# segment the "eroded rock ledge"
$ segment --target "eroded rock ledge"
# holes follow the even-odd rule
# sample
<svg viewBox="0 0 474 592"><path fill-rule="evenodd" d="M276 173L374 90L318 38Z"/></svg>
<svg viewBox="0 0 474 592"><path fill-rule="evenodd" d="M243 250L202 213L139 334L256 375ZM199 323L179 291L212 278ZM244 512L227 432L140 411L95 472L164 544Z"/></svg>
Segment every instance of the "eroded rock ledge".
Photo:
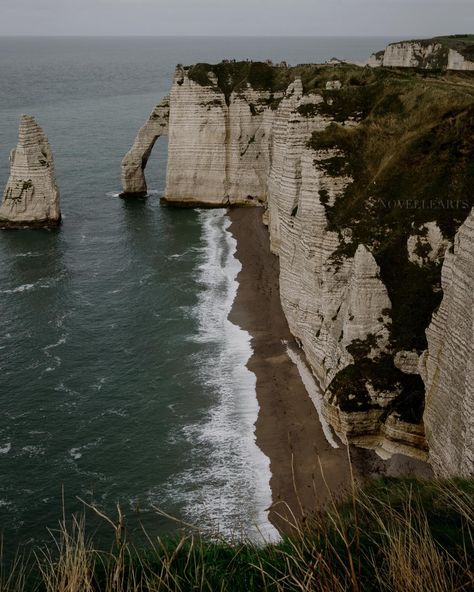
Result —
<svg viewBox="0 0 474 592"><path fill-rule="evenodd" d="M325 393L324 414L341 439L378 450L382 456L400 452L427 459L426 427L432 452L439 446L473 450L472 431L462 428L455 415L442 441L437 437L440 418L434 402L455 396L447 380L443 392L433 386L433 376L442 371L432 327L425 333L442 298L441 270L444 254L473 206L472 185L474 178L474 81L462 74L422 73L384 68L364 68L346 64L288 66L246 62L226 62L216 65L202 64L177 68L170 97L167 182L164 201L170 204L195 206L260 205L269 230L272 250L280 257L280 297L291 331L300 344ZM438 453L431 453L437 471L452 473L457 469ZM472 297L472 291L458 283L455 300ZM470 394L467 390L456 393L459 409ZM432 398L425 413L425 383ZM474 472L472 456L468 460L463 472ZM439 319L441 335L447 330ZM459 426L461 437L451 435ZM428 370L420 372L425 359Z"/></svg>
<svg viewBox="0 0 474 592"><path fill-rule="evenodd" d="M4 192L2 204L0 208L0 227L4 228L25 227L52 227L60 225L61 217L59 202L59 192L55 177L53 157L48 139L33 117L26 115L22 115L19 130L19 140L16 149L12 150L10 157L10 175Z"/></svg>

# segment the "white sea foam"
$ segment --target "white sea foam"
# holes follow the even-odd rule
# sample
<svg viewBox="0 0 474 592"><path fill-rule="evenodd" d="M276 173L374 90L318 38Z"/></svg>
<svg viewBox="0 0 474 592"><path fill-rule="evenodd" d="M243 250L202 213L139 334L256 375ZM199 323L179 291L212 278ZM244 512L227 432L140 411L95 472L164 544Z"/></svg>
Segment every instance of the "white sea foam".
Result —
<svg viewBox="0 0 474 592"><path fill-rule="evenodd" d="M215 400L205 421L184 428L184 435L192 444L197 453L196 462L201 465L179 475L169 487L186 505L189 518L197 524L207 524L227 535L242 533L256 540L276 540L280 537L269 521L266 509L271 505L270 474L269 460L257 446L255 439L255 424L258 413L258 404L256 396L256 376L245 367L252 353L250 334L227 320L237 291L238 284L236 278L241 268L240 262L235 258L236 242L228 230L230 221L222 210L202 210L198 214L202 221L204 245L198 280L202 287L198 303L194 311L199 323L199 333L194 339L208 349L200 364L200 377Z"/></svg>
<svg viewBox="0 0 474 592"><path fill-rule="evenodd" d="M42 256L42 253L33 252L29 251L29 252L15 254L15 257L35 257Z"/></svg>
<svg viewBox="0 0 474 592"><path fill-rule="evenodd" d="M129 416L129 413L124 409L109 408L102 412L97 416L93 419L95 419L98 417L114 416L124 418Z"/></svg>
<svg viewBox="0 0 474 592"><path fill-rule="evenodd" d="M78 395L78 392L72 389L68 386L62 382L53 388L57 392L63 392L73 396Z"/></svg>
<svg viewBox="0 0 474 592"><path fill-rule="evenodd" d="M28 445L21 448L21 453L28 456L33 457L43 455L45 454L45 449L43 445L39 444L37 445Z"/></svg>
<svg viewBox="0 0 474 592"><path fill-rule="evenodd" d="M99 392L107 381L107 378L105 377L101 377L94 383L91 386L93 389Z"/></svg>
<svg viewBox="0 0 474 592"><path fill-rule="evenodd" d="M43 348L43 351L46 352L57 347L66 343L67 336L66 335L62 335L58 341L54 343L48 345Z"/></svg>
<svg viewBox="0 0 474 592"><path fill-rule="evenodd" d="M57 277L45 280L43 279L36 282L32 283L23 284L14 288L2 290L1 289L0 293L7 294L12 294L26 292L31 290L51 288L61 280L65 277L62 274Z"/></svg>
<svg viewBox="0 0 474 592"><path fill-rule="evenodd" d="M176 253L172 254L167 257L168 260L182 259L190 255L194 255L196 251L199 251L199 249L195 247L191 247L180 253Z"/></svg>
<svg viewBox="0 0 474 592"><path fill-rule="evenodd" d="M81 458L82 457L82 453L81 453L79 448L71 448L69 451L69 453L71 457L73 460L77 460Z"/></svg>
<svg viewBox="0 0 474 592"><path fill-rule="evenodd" d="M316 380L300 353L295 349L286 344L287 346L287 353L292 362L296 365L303 383L309 396L315 407L318 414L320 423L324 434L329 444L334 448L338 448L339 446L335 439L331 428L324 416L322 412L323 398L321 390Z"/></svg>
<svg viewBox="0 0 474 592"><path fill-rule="evenodd" d="M8 294L19 293L31 290L31 289L35 288L35 284L24 284L11 289L2 290L1 293Z"/></svg>
<svg viewBox="0 0 474 592"><path fill-rule="evenodd" d="M114 191L110 191L105 193L105 196L117 198L115 197L120 197L121 193L121 192ZM162 191L154 190L147 190L147 196L150 195L157 195L162 193Z"/></svg>
<svg viewBox="0 0 474 592"><path fill-rule="evenodd" d="M7 443L1 446L0 447L0 454L8 454L10 451L12 447L12 446L11 442L7 442Z"/></svg>
<svg viewBox="0 0 474 592"><path fill-rule="evenodd" d="M54 365L46 367L45 372L50 372L54 371L60 367L62 363L60 356L52 354L50 350L53 350L58 347L66 343L67 335L63 334L58 341L48 345L42 348L42 350L48 359Z"/></svg>
<svg viewBox="0 0 474 592"><path fill-rule="evenodd" d="M103 437L99 437L92 441L81 446L71 448L68 452L69 455L72 460L78 460L83 456L83 452L87 452L88 450L93 449L100 445L103 441Z"/></svg>
<svg viewBox="0 0 474 592"><path fill-rule="evenodd" d="M58 328L62 328L64 326L64 322L71 314L73 309L70 309L66 312L64 312L55 318L48 322Z"/></svg>

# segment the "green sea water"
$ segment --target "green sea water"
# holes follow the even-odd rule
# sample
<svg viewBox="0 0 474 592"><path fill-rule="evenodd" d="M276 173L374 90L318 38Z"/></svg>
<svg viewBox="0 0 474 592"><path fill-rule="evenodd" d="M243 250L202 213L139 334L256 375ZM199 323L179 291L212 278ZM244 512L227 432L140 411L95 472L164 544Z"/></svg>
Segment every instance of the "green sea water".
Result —
<svg viewBox="0 0 474 592"><path fill-rule="evenodd" d="M275 536L264 511L271 501L268 461L255 445L254 426L258 410L255 394L255 376L244 367L251 353L248 334L226 320L237 288L235 278L240 268L224 211L175 210L160 207L158 198L164 187L167 141L159 139L147 169L150 191L148 199L127 201L118 198L120 161L153 106L169 91L175 63L214 62L224 58L284 59L290 63L321 61L336 56L362 60L390 39L225 38L0 38L0 185L4 186L8 176L8 153L15 146L20 113L34 114L52 141L65 221L59 230L4 231L0 233L0 523L7 548L48 539L47 527L56 527L64 503L67 514L81 509L78 496L110 512L119 501L132 525L140 520L153 535L174 530L177 525L156 514L155 507L205 528L219 528L222 533L243 532L251 536Z"/></svg>

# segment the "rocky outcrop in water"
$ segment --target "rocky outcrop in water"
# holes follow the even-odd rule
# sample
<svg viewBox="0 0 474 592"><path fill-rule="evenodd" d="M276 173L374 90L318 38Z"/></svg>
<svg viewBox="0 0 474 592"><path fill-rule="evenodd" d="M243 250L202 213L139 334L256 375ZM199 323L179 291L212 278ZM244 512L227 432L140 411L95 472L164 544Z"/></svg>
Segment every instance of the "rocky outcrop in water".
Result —
<svg viewBox="0 0 474 592"><path fill-rule="evenodd" d="M20 123L18 145L10 154L10 175L4 192L2 204L0 208L0 227L53 227L59 225L61 218L59 203L59 191L56 183L53 158L49 142L42 129L31 116L22 115Z"/></svg>
<svg viewBox="0 0 474 592"><path fill-rule="evenodd" d="M155 108L150 115L147 121L139 131L132 147L122 161L122 172L121 176L123 192L121 196L145 196L147 193L147 186L144 171L153 148L157 139L161 136L167 135L169 127L169 97L165 97Z"/></svg>
<svg viewBox="0 0 474 592"><path fill-rule="evenodd" d="M415 68L437 70L459 70L470 71L474 70L474 36L452 36L400 42L389 44L386 48L372 55L367 62L369 66L374 67L385 66L383 67Z"/></svg>
<svg viewBox="0 0 474 592"><path fill-rule="evenodd" d="M474 85L435 73L430 77L383 68L371 69L340 63L327 65L273 66L267 63L226 62L216 65L203 64L177 68L169 104L169 148L165 202L177 205L219 207L230 205L260 205L269 230L272 251L280 257L280 299L291 331L300 344L324 392L324 415L341 439L376 449L383 457L399 451L425 460L428 452L423 419L425 389L419 367L428 345L425 332L441 299L441 267L445 252L473 204L469 189L473 175Z"/></svg>

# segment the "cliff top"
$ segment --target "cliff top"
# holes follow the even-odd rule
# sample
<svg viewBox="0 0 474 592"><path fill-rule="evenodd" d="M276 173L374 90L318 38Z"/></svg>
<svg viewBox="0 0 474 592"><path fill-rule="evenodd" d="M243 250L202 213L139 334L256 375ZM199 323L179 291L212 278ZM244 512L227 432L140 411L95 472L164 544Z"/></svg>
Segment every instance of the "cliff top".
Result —
<svg viewBox="0 0 474 592"><path fill-rule="evenodd" d="M234 91L245 88L249 84L255 89L273 92L284 91L293 79L292 69L285 64L275 65L269 62L227 60L217 64L199 63L185 69L190 79L203 86L213 85L212 74L217 78L217 86L227 97Z"/></svg>
<svg viewBox="0 0 474 592"><path fill-rule="evenodd" d="M359 84L366 84L367 75L371 78L378 75L366 74L364 68L353 64L338 61L334 61L324 64L301 64L294 66L290 66L285 63L275 64L269 62L227 60L217 64L201 63L184 67L189 78L202 86L212 86L216 89L222 91L227 98L234 92L246 89L249 84L253 89L275 93L283 93L291 82L297 78L301 78L305 92L309 92L325 88L326 82L337 79L344 83Z"/></svg>
<svg viewBox="0 0 474 592"><path fill-rule="evenodd" d="M299 64L295 66L290 66L285 63L275 64L268 62L227 60L217 64L201 63L183 67L189 78L202 86L211 86L223 92L227 98L234 92L245 89L249 85L256 90L267 91L271 93L283 93L291 82L297 78L301 78L305 93L324 90L328 81L339 80L344 87L367 87L382 80L388 81L399 79L408 80L428 76L433 79L438 78L443 80L443 84L449 81L454 81L454 73L447 77L444 72L432 71L428 73L409 71L405 68L396 69L383 67L375 69L346 62L335 61L322 64ZM471 37L474 51L474 36L464 36L442 37L434 39L450 39L453 44L458 44ZM467 77L457 82L471 84L472 78ZM434 40L421 40L427 44ZM465 48L470 47L466 41Z"/></svg>

